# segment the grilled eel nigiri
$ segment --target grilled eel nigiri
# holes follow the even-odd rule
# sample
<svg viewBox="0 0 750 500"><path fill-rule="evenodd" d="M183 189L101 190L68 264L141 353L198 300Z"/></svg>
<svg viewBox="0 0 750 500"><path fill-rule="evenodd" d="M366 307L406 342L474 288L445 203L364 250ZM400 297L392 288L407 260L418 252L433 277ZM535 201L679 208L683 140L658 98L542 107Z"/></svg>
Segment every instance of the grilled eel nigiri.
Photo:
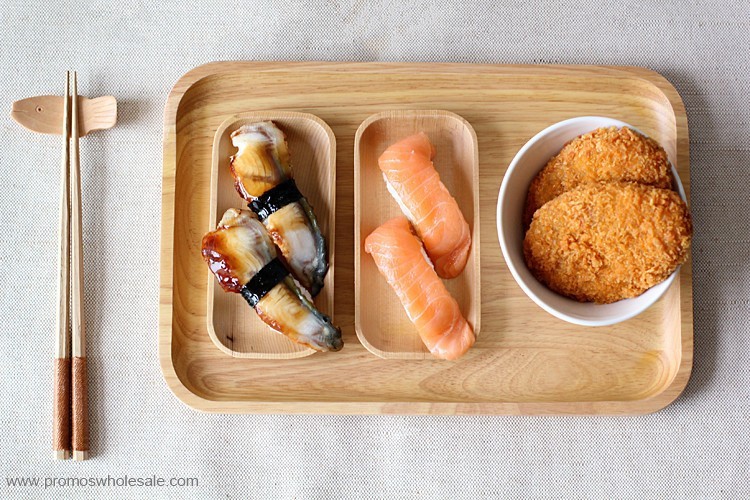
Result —
<svg viewBox="0 0 750 500"><path fill-rule="evenodd" d="M268 230L274 243L278 246L292 273L313 296L317 295L323 286L323 281L328 269L326 243L318 225L313 209L297 188L293 179L290 156L285 135L273 122L266 121L243 126L231 134L232 143L239 150L230 160L230 169L235 181L235 187Z"/></svg>
<svg viewBox="0 0 750 500"><path fill-rule="evenodd" d="M240 293L266 324L296 342L319 351L339 351L343 345L340 329L332 324L330 318L318 311L283 265L278 260L275 248L266 229L252 212L246 210L228 209L214 231L207 233L202 240L202 254L209 267L225 291Z"/></svg>

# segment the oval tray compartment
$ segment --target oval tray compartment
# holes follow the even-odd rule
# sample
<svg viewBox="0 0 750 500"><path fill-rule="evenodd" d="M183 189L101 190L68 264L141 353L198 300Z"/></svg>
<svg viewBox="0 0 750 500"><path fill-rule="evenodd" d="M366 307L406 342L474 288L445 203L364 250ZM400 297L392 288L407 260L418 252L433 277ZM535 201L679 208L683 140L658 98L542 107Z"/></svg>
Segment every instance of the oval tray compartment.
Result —
<svg viewBox="0 0 750 500"><path fill-rule="evenodd" d="M355 189L355 328L359 339L368 350L381 358L402 359L428 359L432 357L424 345L395 293L383 278L371 257L364 250L364 240L373 230L386 221L403 214L386 187L377 159L389 145L421 131L427 134L436 151L433 163L443 183L456 200L472 230L472 245L466 268L457 278L442 281L459 304L462 313L478 336L480 324L480 265L479 158L476 134L468 122L454 113L438 110L396 110L375 114L364 121L357 131L354 151Z"/></svg>
<svg viewBox="0 0 750 500"><path fill-rule="evenodd" d="M287 111L270 111L245 113L231 117L223 122L216 131L212 153L209 230L213 230L227 208L247 208L246 204L234 188L234 180L229 169L229 159L236 151L231 142L230 134L243 125L270 120L276 123L286 134L291 158L293 176L300 190L312 206L327 242L329 265L324 287L315 299L316 307L333 318L334 291L334 267L335 215L336 155L335 136L326 123L312 114ZM292 341L263 323L240 295L223 291L212 273L208 272L207 305L207 327L209 336L217 347L229 355L242 358L285 359L307 356L316 352Z"/></svg>

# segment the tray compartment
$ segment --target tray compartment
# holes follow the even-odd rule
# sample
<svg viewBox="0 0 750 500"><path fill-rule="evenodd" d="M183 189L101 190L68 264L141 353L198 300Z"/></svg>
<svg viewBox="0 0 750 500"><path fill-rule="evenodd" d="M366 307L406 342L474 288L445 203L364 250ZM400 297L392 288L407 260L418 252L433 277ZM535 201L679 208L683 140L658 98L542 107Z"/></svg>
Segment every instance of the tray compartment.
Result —
<svg viewBox="0 0 750 500"><path fill-rule="evenodd" d="M336 157L335 137L327 124L313 114L285 111L247 112L227 118L217 129L212 150L212 170L211 174L209 230L213 230L227 208L248 208L236 191L229 167L229 157L237 151L232 145L230 135L241 126L262 121L273 121L286 133L292 164L292 170L297 186L313 207L320 226L328 244L329 269L324 282L324 287L314 301L319 310L333 318L334 308L334 280ZM295 343L286 337L270 329L247 304L239 294L224 292L213 275L208 271L207 302L207 327L210 338L219 349L229 355L241 358L276 359L287 359L311 355L317 351Z"/></svg>
<svg viewBox="0 0 750 500"><path fill-rule="evenodd" d="M403 214L387 189L377 159L388 146L406 137L422 131L427 134L436 151L434 163L443 183L456 200L472 230L472 246L466 268L459 276L451 280L443 280L450 293L458 302L462 312L478 337L481 313L479 230L479 168L476 133L468 122L454 113L440 110L398 110L379 113L368 118L357 130L354 149L355 205L355 328L359 339L368 350L379 357L389 359L432 359L431 355L422 342L396 295L379 272L373 260L364 250L364 239L384 221Z"/></svg>

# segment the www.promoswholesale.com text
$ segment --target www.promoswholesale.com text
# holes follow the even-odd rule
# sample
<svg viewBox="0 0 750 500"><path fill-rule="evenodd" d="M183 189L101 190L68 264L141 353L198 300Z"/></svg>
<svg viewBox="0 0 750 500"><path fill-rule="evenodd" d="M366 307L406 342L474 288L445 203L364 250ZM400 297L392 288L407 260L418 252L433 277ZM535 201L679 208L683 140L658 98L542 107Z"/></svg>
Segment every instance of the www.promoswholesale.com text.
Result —
<svg viewBox="0 0 750 500"><path fill-rule="evenodd" d="M175 477L167 478L156 476L140 477L121 476L117 477L109 476L103 477L90 476L86 477L40 477L36 476L22 477L6 477L6 484L8 488L28 487L48 489L53 488L111 487L198 487L198 479L193 477Z"/></svg>

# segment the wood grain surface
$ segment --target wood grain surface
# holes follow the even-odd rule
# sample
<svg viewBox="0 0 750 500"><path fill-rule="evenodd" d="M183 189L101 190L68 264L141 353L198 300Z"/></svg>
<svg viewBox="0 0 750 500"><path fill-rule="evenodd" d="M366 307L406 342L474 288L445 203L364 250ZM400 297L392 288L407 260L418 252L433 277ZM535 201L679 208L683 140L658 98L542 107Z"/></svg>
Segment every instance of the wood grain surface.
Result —
<svg viewBox="0 0 750 500"><path fill-rule="evenodd" d="M458 115L443 110L401 110L379 113L366 119L358 129L355 137L354 158L354 181L355 203L354 225L355 257L355 328L359 341L373 354L386 359L432 359L431 355L423 343L395 293L381 275L374 261L364 250L364 239L381 224L403 213L388 191L377 160L386 148L404 138L419 132L426 132L435 150L434 166L443 183L456 200L471 229L472 242L480 242L479 191L479 161L476 135L471 125ZM479 335L481 298L480 245L473 243L465 270L454 279L443 281L475 333Z"/></svg>
<svg viewBox="0 0 750 500"><path fill-rule="evenodd" d="M516 285L500 254L494 215L501 179L512 157L531 136L554 122L580 115L610 116L632 124L664 145L689 195L689 141L685 109L678 94L669 82L655 72L640 68L577 66L513 66L448 64L217 62L198 67L181 78L170 93L165 110L159 356L165 379L176 396L191 407L204 411L246 413L451 414L643 414L665 407L683 391L691 372L693 343L691 263L682 266L679 278L656 305L634 319L612 327L584 328L559 321L536 306ZM312 113L330 125L337 139L335 322L342 327L346 345L342 351L286 360L229 358L214 345L207 332L207 278L199 247L210 217L211 157L213 137L220 124L233 114L266 110L290 110ZM476 130L479 150L479 177L482 331L474 348L459 361L421 360L385 360L371 354L358 341L354 329L354 233L353 167L355 131L370 114L395 109L445 109L464 117Z"/></svg>
<svg viewBox="0 0 750 500"><path fill-rule="evenodd" d="M225 211L230 208L247 208L247 203L237 194L229 167L229 158L238 151L232 146L230 134L241 126L261 121L272 120L283 130L287 137L295 182L313 208L322 232L328 243L329 270L324 281L324 287L315 299L316 307L329 316L334 315L334 292L335 246L331 243L335 240L336 146L334 133L322 120L310 114L284 111L246 113L231 117L219 126L214 139L212 162L209 224L205 231L213 230ZM315 354L315 350L302 346L273 330L260 320L255 312L239 294L223 292L214 275L208 271L207 326L209 335L219 349L232 356L243 358L274 359L289 359Z"/></svg>

